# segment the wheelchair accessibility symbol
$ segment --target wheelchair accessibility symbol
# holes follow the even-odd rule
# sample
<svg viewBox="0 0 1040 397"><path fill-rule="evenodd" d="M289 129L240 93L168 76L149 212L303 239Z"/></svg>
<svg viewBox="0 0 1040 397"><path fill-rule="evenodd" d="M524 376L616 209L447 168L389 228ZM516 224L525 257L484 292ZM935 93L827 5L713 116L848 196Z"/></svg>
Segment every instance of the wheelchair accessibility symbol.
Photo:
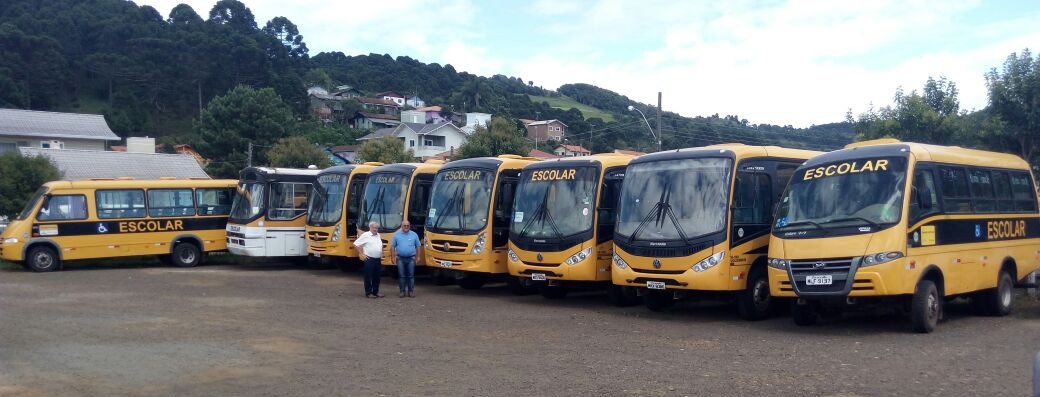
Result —
<svg viewBox="0 0 1040 397"><path fill-rule="evenodd" d="M981 238L982 234L981 226L980 224L976 224L974 230L974 234L976 238Z"/></svg>
<svg viewBox="0 0 1040 397"><path fill-rule="evenodd" d="M105 224L103 223L99 223L97 227L97 232L103 234L108 232L108 230Z"/></svg>

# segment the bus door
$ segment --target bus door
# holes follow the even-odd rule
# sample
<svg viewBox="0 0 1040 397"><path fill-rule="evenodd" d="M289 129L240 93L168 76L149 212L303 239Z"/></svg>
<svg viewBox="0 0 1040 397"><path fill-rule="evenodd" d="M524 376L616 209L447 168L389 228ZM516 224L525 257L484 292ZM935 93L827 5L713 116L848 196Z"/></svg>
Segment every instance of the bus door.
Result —
<svg viewBox="0 0 1040 397"><path fill-rule="evenodd" d="M411 190L411 194L408 210L408 219L411 224L411 228L418 236L421 241L424 237L424 233L426 221L429 211L431 191L435 174L419 174L414 178Z"/></svg>
<svg viewBox="0 0 1040 397"><path fill-rule="evenodd" d="M347 194L346 201L347 205L346 228L345 232L348 237L348 241L352 242L357 237L359 228L359 222L360 212L364 189L368 174L354 174L347 189ZM367 226L364 227L367 231Z"/></svg>
<svg viewBox="0 0 1040 397"><path fill-rule="evenodd" d="M751 266L758 257L766 254L765 248L768 244L768 236L771 224L773 204L775 200L773 179L771 175L776 172L776 163L765 161L744 161L739 167L735 177L733 197L731 208L730 242L732 263L736 265ZM754 242L757 238L762 241Z"/></svg>
<svg viewBox="0 0 1040 397"><path fill-rule="evenodd" d="M597 252L597 269L609 269L611 264L613 249L612 241L616 224L617 205L624 176L626 171L626 167L615 167L605 171L601 184L599 201L596 208L597 212L596 238Z"/></svg>
<svg viewBox="0 0 1040 397"><path fill-rule="evenodd" d="M502 170L499 175L493 211L492 228L492 248L496 250L504 250L508 243L508 238L512 215L513 202L517 185L519 181L520 170Z"/></svg>

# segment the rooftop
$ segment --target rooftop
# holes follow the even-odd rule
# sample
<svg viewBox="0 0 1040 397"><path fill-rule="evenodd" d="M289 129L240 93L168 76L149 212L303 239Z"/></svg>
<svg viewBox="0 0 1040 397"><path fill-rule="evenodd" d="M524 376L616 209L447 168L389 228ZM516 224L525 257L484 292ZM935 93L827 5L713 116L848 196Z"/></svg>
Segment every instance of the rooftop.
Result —
<svg viewBox="0 0 1040 397"><path fill-rule="evenodd" d="M12 109L0 109L0 135L97 140L121 140L118 136L112 132L102 115L88 114L65 113Z"/></svg>
<svg viewBox="0 0 1040 397"><path fill-rule="evenodd" d="M195 158L188 155L178 154L141 153L106 151L48 149L21 147L19 149L23 155L30 156L43 155L50 158L63 174L63 180L78 180L94 178L107 178L130 177L138 179L156 179L162 177L193 178L209 178Z"/></svg>

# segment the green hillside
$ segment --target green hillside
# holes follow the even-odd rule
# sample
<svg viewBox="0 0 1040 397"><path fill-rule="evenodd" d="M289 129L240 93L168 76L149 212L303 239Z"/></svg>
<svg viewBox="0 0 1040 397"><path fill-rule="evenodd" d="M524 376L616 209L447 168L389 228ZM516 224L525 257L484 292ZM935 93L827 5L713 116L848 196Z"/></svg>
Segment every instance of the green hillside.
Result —
<svg viewBox="0 0 1040 397"><path fill-rule="evenodd" d="M600 109L582 104L571 98L565 96L555 97L528 95L532 102L546 102L553 108L564 110L568 110L572 108L578 109L584 115L585 119L594 118L599 118L606 122L611 122L615 121L613 115Z"/></svg>

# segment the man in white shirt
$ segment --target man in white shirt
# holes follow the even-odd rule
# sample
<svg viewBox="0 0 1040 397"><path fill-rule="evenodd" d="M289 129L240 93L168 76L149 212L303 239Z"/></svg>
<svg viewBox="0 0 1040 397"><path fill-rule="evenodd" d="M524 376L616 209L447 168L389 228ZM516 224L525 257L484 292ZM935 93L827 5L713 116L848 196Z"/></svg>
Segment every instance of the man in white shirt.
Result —
<svg viewBox="0 0 1040 397"><path fill-rule="evenodd" d="M355 240L354 244L359 250L359 254L360 258L363 262L363 273L365 293L366 298L380 298L384 296L379 294L379 288L381 269L382 242L378 232L380 226L378 222L372 221L368 223L369 231L363 233Z"/></svg>

